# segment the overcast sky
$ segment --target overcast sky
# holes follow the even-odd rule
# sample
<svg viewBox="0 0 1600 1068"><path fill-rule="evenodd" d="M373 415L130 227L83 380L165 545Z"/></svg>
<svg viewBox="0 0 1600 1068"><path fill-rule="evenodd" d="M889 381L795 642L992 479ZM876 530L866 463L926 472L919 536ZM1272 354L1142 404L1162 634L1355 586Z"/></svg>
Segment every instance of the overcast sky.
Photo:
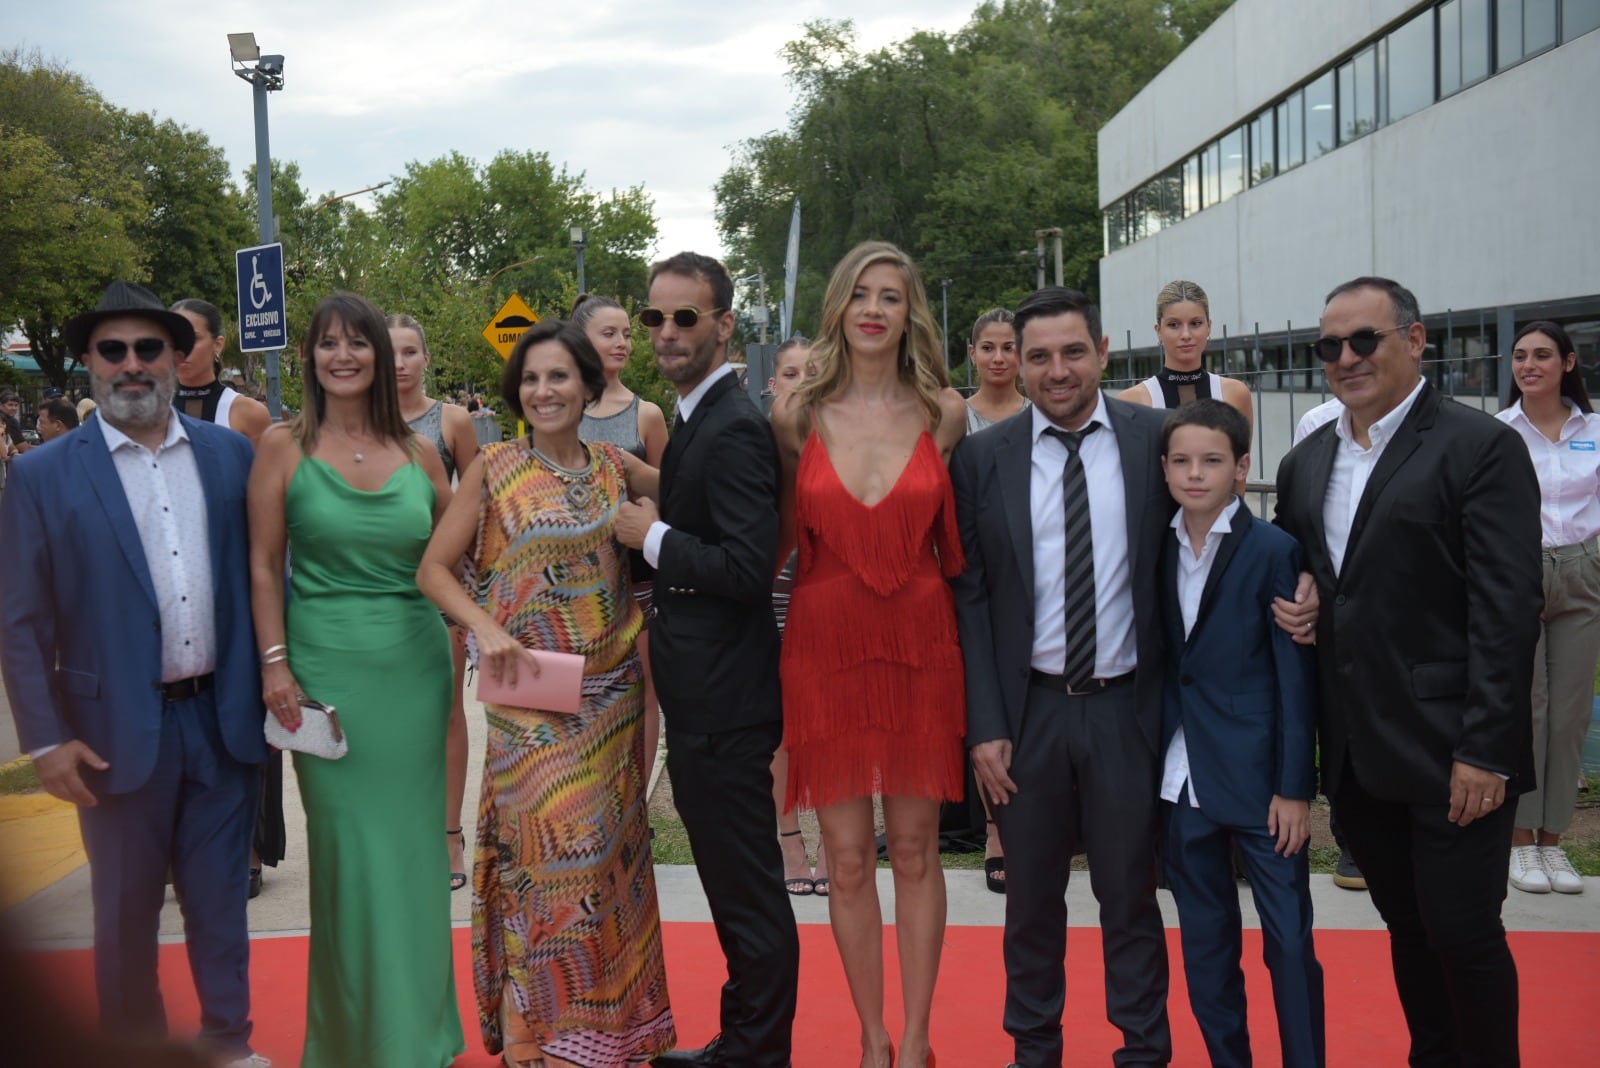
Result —
<svg viewBox="0 0 1600 1068"><path fill-rule="evenodd" d="M777 52L809 19L854 17L862 47L885 45L919 29L952 31L964 25L979 0L877 0L868 13L839 0L740 5L692 0L669 3L622 3L588 0L548 3L303 0L239 3L198 0L4 0L0 47L33 47L86 77L109 102L202 130L223 149L238 182L255 157L251 89L231 74L226 33L253 31L263 52L285 55L286 88L269 96L272 155L299 163L308 190L319 195L360 189L401 173L407 161L432 159L455 149L485 164L501 149L544 151L602 191L642 184L655 201L662 253L688 248L720 254L713 216L713 183L725 171L737 141L783 127L793 102Z"/></svg>

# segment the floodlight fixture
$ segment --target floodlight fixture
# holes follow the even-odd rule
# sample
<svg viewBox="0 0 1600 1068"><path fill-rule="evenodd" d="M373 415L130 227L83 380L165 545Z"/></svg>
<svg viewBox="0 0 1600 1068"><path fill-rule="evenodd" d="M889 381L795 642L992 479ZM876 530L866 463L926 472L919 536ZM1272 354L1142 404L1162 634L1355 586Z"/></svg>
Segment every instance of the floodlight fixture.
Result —
<svg viewBox="0 0 1600 1068"><path fill-rule="evenodd" d="M245 33L233 33L227 34L232 60L241 63L254 61L260 59L260 51L252 31Z"/></svg>

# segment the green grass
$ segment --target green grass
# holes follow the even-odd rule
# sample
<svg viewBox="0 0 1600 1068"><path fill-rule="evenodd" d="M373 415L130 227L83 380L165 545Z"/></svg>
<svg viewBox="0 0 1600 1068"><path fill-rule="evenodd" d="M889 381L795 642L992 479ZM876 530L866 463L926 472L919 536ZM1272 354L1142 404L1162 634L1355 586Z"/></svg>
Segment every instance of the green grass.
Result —
<svg viewBox="0 0 1600 1068"><path fill-rule="evenodd" d="M30 760L0 770L0 795L10 795L36 792L41 789L37 773Z"/></svg>
<svg viewBox="0 0 1600 1068"><path fill-rule="evenodd" d="M671 815L657 815L652 817L651 822L654 835L651 843L653 861L658 864L690 865L694 863L685 828L675 813Z"/></svg>
<svg viewBox="0 0 1600 1068"><path fill-rule="evenodd" d="M1562 845L1575 869L1581 876L1600 876L1600 841L1579 841L1577 842L1563 842Z"/></svg>

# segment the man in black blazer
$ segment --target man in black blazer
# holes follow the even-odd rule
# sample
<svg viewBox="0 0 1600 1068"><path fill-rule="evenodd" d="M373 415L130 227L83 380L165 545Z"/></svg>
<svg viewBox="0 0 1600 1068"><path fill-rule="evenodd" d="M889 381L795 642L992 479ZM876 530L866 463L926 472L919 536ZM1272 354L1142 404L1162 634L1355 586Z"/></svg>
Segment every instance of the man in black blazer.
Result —
<svg viewBox="0 0 1600 1068"><path fill-rule="evenodd" d="M1365 277L1341 285L1327 297L1316 348L1345 413L1290 451L1278 470L1277 522L1302 543L1326 607L1317 629L1321 689L1320 738L1323 784L1389 933L1396 983L1411 1035L1412 1065L1518 1065L1518 980L1502 924L1515 794L1532 786L1530 685L1542 601L1539 486L1524 444L1510 428L1483 413L1442 398L1419 374L1426 336L1415 296L1393 280Z"/></svg>
<svg viewBox="0 0 1600 1068"><path fill-rule="evenodd" d="M769 423L744 393L725 356L734 325L732 280L719 262L693 253L681 253L652 266L648 306L639 315L651 333L657 367L679 392L678 415L662 462L660 506L647 499L622 505L617 535L656 568L651 647L656 689L665 716L668 772L729 969L721 1000L721 1034L703 1049L668 1053L655 1063L780 1068L789 1064L797 989L798 941L776 837L770 763L782 736L777 631L770 603L778 540L779 460Z"/></svg>

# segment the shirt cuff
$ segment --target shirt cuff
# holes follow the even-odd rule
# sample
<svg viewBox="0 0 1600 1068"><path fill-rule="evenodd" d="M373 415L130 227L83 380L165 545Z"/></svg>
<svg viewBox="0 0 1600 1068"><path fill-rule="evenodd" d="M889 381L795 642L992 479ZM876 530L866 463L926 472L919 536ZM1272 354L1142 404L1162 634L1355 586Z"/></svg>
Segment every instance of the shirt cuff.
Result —
<svg viewBox="0 0 1600 1068"><path fill-rule="evenodd" d="M659 568L659 558L665 534L673 528L659 520L652 523L647 532L642 548L642 553L647 563L654 568Z"/></svg>
<svg viewBox="0 0 1600 1068"><path fill-rule="evenodd" d="M30 759L35 762L41 757L60 747L60 743L41 747L30 751L28 755Z"/></svg>

